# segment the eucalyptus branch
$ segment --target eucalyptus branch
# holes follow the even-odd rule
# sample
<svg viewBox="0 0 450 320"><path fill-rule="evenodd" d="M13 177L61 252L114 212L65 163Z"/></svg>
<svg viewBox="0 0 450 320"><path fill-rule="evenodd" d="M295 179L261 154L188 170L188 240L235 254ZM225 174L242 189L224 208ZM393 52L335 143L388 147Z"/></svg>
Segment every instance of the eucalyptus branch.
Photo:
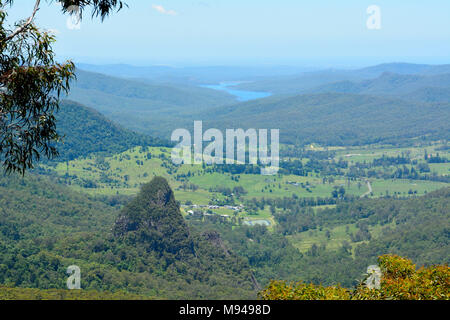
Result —
<svg viewBox="0 0 450 320"><path fill-rule="evenodd" d="M40 4L40 0L36 0L36 2L33 11L31 15L24 24L23 24L19 27L13 32L9 35L5 37L4 42L8 41L12 39L26 30L26 29L33 21L39 8Z"/></svg>

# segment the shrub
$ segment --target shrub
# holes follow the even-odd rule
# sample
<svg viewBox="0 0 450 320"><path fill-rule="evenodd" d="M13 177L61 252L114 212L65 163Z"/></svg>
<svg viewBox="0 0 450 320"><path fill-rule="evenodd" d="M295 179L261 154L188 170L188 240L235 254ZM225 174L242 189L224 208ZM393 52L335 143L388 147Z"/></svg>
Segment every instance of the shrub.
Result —
<svg viewBox="0 0 450 320"><path fill-rule="evenodd" d="M354 290L345 289L339 286L324 287L320 285L308 284L301 282L289 284L283 281L271 281L267 288L260 293L261 297L266 300L450 300L450 268L446 265L441 265L426 267L422 267L417 270L411 260L394 255L384 255L379 257L379 265L383 275L381 280L379 289L368 289L362 281Z"/></svg>

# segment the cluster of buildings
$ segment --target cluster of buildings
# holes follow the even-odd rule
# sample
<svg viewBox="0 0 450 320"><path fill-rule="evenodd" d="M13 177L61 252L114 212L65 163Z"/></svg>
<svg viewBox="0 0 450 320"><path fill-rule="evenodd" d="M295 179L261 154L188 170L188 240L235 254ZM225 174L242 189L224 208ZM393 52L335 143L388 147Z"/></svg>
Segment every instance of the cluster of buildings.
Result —
<svg viewBox="0 0 450 320"><path fill-rule="evenodd" d="M212 209L210 210L217 209L228 209L236 211L239 211L243 209L245 205L241 204L237 206L226 205L222 206L216 205L200 205L194 204L189 206L186 205L185 207L189 207L193 209Z"/></svg>
<svg viewBox="0 0 450 320"><path fill-rule="evenodd" d="M189 206L185 206L191 208L191 209L186 211L189 215L193 215L197 213L197 214L201 212L202 215L207 216L211 216L216 214L209 213L201 209L204 209L210 210L219 209L227 209L235 211L240 211L244 209L244 205L241 204L237 206L225 205L226 206L212 205L197 205L196 204ZM221 214L220 216L224 218L229 218L230 216L226 214Z"/></svg>

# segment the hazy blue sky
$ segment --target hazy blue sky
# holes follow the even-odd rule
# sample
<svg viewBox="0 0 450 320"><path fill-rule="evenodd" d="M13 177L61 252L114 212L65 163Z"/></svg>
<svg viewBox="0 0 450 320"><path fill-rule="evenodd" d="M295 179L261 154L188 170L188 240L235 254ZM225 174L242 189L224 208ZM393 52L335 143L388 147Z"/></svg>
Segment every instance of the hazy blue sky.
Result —
<svg viewBox="0 0 450 320"><path fill-rule="evenodd" d="M182 65L197 64L207 65L230 64L291 64L313 66L353 66L392 61L450 63L450 0L316 0L312 1L288 0L127 0L130 7L107 19L103 24L86 15L79 30L69 30L66 25L67 16L60 15L56 4L48 5L44 3L38 17L38 24L57 31L58 44L54 47L60 57L71 58L79 62ZM365 12L369 5L378 5L381 9L381 30L370 30L365 26L369 15ZM27 16L32 8L34 0L21 0L16 2L10 17Z"/></svg>

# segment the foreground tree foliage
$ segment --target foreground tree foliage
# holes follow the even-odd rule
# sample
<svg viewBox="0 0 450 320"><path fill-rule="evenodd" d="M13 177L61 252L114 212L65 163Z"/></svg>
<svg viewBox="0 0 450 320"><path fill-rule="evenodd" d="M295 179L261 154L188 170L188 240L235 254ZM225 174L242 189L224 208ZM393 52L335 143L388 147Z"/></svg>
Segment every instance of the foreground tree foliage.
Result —
<svg viewBox="0 0 450 320"><path fill-rule="evenodd" d="M320 285L308 284L301 282L288 284L284 281L272 281L267 288L260 293L261 297L266 300L450 300L450 268L446 265L439 265L427 267L422 267L417 270L411 260L395 255L384 255L379 257L379 265L383 275L380 284L380 289L368 289L362 281L355 290L350 290L337 286L324 287Z"/></svg>
<svg viewBox="0 0 450 320"><path fill-rule="evenodd" d="M268 286L271 279L283 279L288 282L301 280L305 283L315 283L310 288L312 298L317 299L315 291L321 283L326 297L336 299L340 292L347 297L352 291L343 289L336 294L332 289L338 282L345 288L356 288L362 272L370 265L377 263L377 257L383 254L391 253L409 257L419 266L442 265L448 263L448 217L448 187L416 199L362 199L335 214L329 213L330 221L317 221L325 228L338 217L347 223L351 213L359 215L354 209L357 205L365 209L360 212L373 212L372 217L379 222L385 213L400 211L395 216L399 224L381 236L356 246L354 256L349 246L333 250L317 245L302 253L276 229L270 230L262 226L237 226L219 216L201 220L190 218L183 222L165 181L157 177L150 185L144 186L141 194L134 198L123 196L91 196L71 190L47 177L28 174L23 178L13 174L6 176L0 175L0 285L10 288L66 289L67 266L76 265L82 270L81 286L83 291L116 292L124 291L141 296L174 299L255 299L259 290ZM158 199L167 199L166 206L158 206ZM254 275L258 285L251 282Z"/></svg>
<svg viewBox="0 0 450 320"><path fill-rule="evenodd" d="M3 286L0 286L0 300L138 300L151 299L151 297L146 296L141 296L124 292L101 292L93 290L75 290L53 289L49 289L45 290L32 288L11 288Z"/></svg>
<svg viewBox="0 0 450 320"><path fill-rule="evenodd" d="M71 60L61 64L56 61L52 46L56 38L48 32L39 29L33 22L35 17L39 10L42 1L36 0L29 17L25 20L16 22L11 29L7 20L8 11L14 4L14 0L0 0L0 160L7 172L19 172L24 174L27 169L33 168L33 163L41 158L41 154L51 159L59 154L54 144L60 139L56 129L56 120L54 114L59 108L59 99L61 94L69 92L71 80L75 77L74 73L75 67ZM98 16L103 20L115 7L120 10L124 5L122 1L114 0L57 0L60 5L62 12L82 16L83 11L90 7L94 18Z"/></svg>
<svg viewBox="0 0 450 320"><path fill-rule="evenodd" d="M151 299L254 299L259 289L255 289L248 264L222 242L220 236L212 231L202 232L189 228L182 219L182 215L171 190L164 179L158 177L144 187L136 198L123 198L93 197L70 190L44 177L27 174L24 179L14 174L6 176L0 175L0 299L24 298L39 299L39 295L49 299L100 299L105 291L106 296L127 293ZM76 265L81 268L81 289L87 295L67 294L67 266ZM29 289L52 290L48 292Z"/></svg>
<svg viewBox="0 0 450 320"><path fill-rule="evenodd" d="M283 198L270 201L265 199L266 206L276 207L277 211L275 217L278 225L271 231L262 226L235 226L232 222L220 221L220 217L209 217L203 219L187 216L189 225L199 230L216 229L232 250L247 260L261 286L265 288L272 279L294 282L301 280L305 283L321 284L326 287L338 284L345 288L354 288L358 285L361 274L369 265L377 264L378 257L385 254L393 254L410 258L418 266L442 265L449 263L449 252L448 231L449 227L448 210L450 203L450 187L431 192L425 196L408 199L356 199L340 203L335 207L314 210L309 206L318 204L307 199ZM339 229L343 231L351 225L365 227L369 226L370 230L379 230L378 234L372 231L370 240L361 240L354 242L338 239L334 244L308 235L322 233L325 238L325 230L331 230L333 234ZM296 247L302 241L308 241L308 245L302 251ZM299 240L295 238L299 233L306 236ZM349 230L346 234L349 238L353 233Z"/></svg>

